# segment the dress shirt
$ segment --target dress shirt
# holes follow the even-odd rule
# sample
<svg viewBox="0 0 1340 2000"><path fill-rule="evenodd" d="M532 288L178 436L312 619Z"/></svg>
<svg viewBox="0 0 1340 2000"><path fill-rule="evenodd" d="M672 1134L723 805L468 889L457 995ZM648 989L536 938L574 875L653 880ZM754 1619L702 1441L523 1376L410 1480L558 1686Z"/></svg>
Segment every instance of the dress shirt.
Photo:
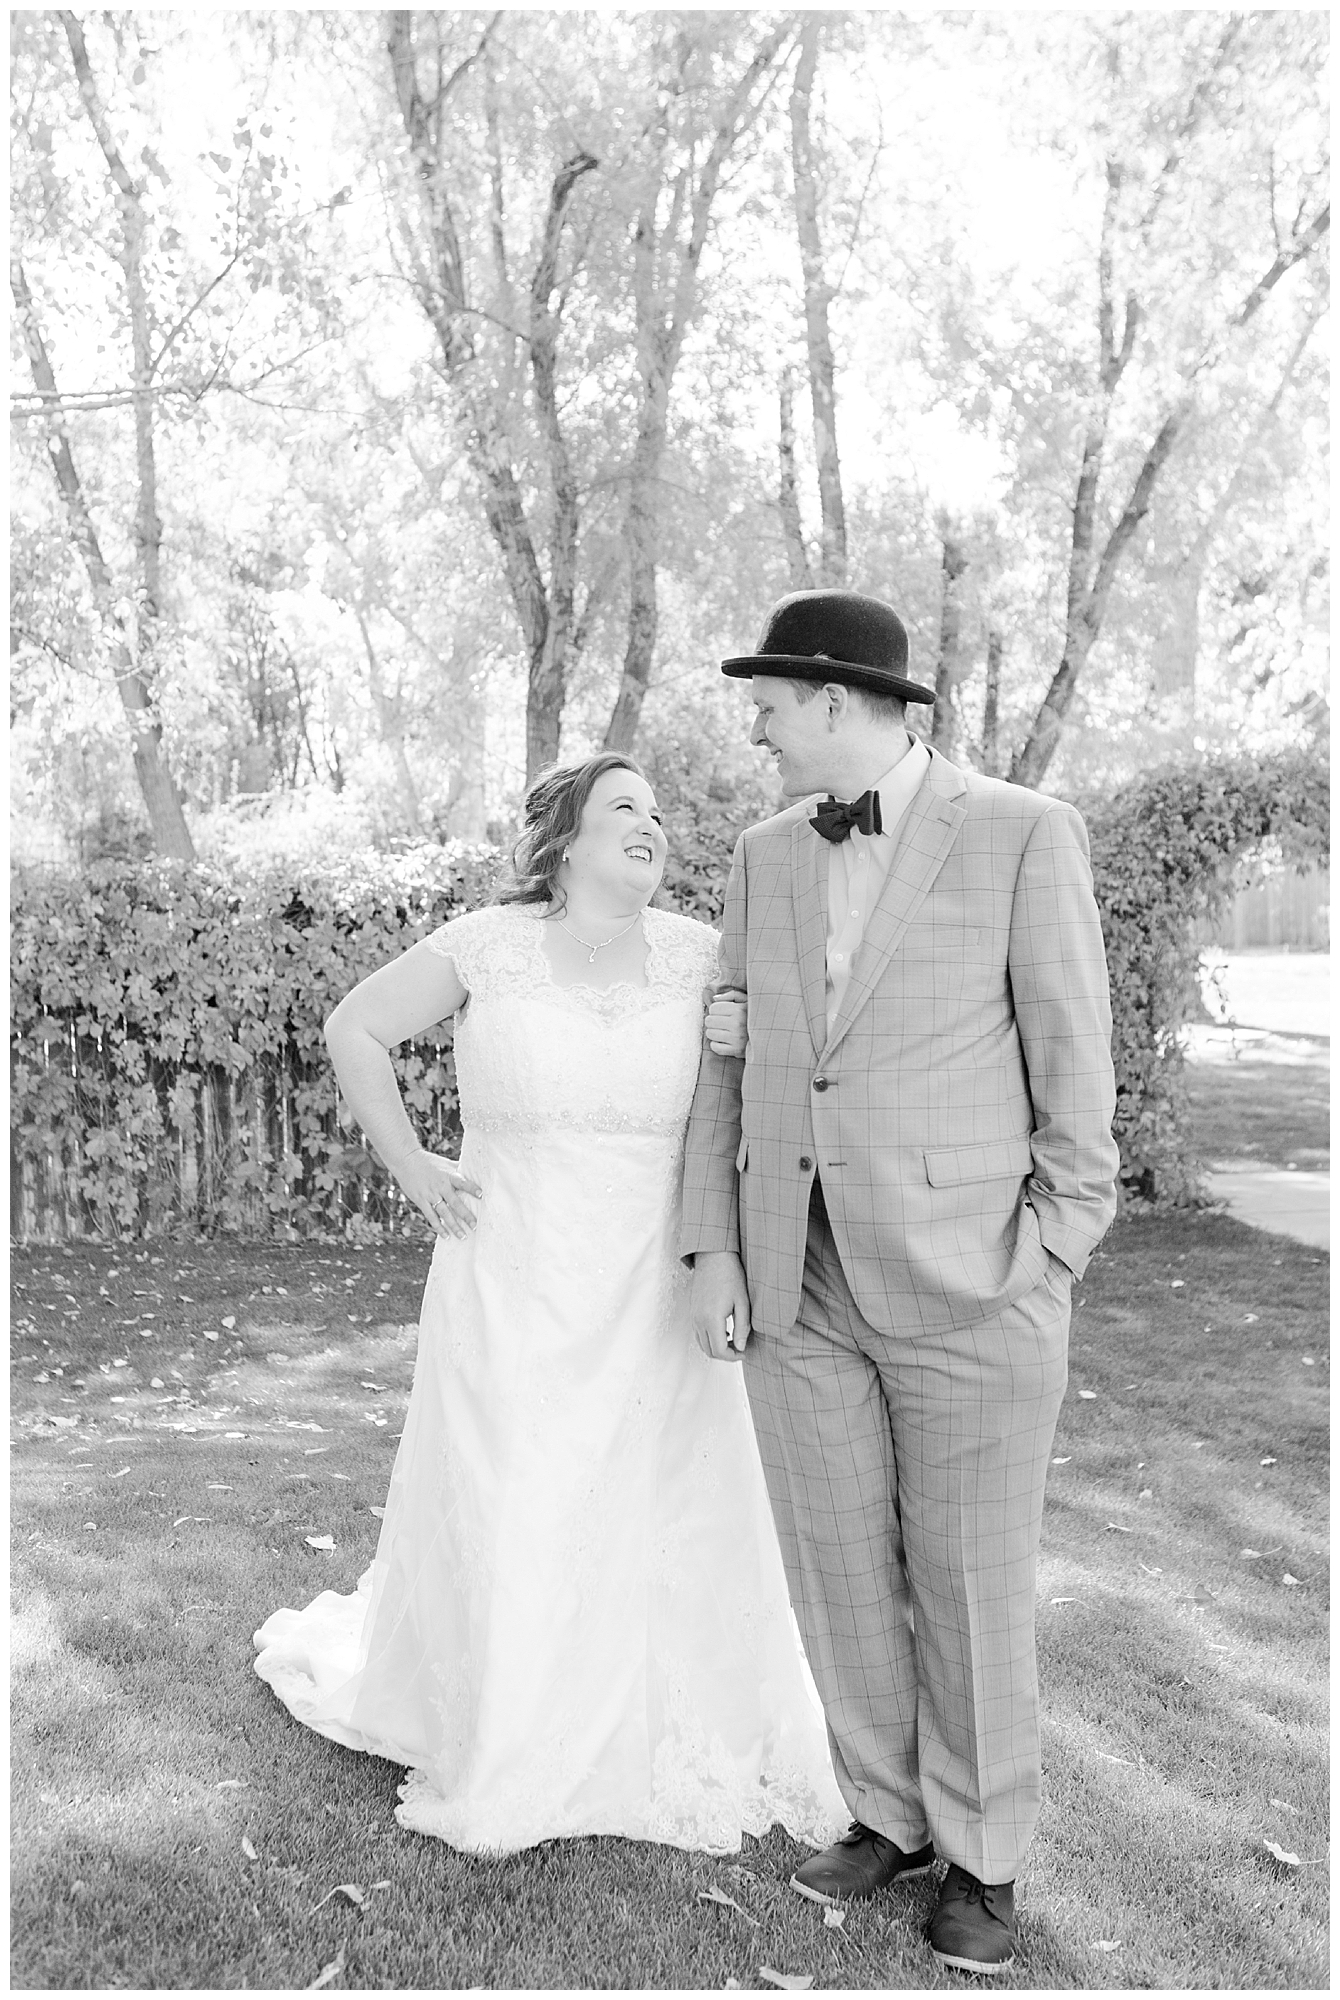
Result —
<svg viewBox="0 0 1340 2000"><path fill-rule="evenodd" d="M924 740L909 735L910 751L872 787L879 794L882 832L871 836L854 829L846 840L828 843L828 900L826 960L826 1017L830 1034L845 994L853 961L864 935L867 921L887 880L901 827L930 766L930 752Z"/></svg>

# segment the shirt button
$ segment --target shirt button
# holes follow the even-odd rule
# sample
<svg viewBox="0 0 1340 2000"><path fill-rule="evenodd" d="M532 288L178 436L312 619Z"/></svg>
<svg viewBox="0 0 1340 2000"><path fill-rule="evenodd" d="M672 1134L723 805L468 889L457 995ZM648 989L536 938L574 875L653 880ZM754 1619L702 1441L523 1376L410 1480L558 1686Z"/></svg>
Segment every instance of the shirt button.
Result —
<svg viewBox="0 0 1340 2000"><path fill-rule="evenodd" d="M810 1171L813 1167L813 1159L809 1156L801 1156L799 1160L799 1166L802 1171Z"/></svg>

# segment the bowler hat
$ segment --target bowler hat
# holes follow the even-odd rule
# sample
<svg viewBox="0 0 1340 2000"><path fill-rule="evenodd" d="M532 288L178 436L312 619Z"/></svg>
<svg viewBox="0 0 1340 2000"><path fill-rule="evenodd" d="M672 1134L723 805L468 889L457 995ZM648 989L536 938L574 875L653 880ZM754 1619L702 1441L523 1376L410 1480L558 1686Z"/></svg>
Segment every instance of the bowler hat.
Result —
<svg viewBox="0 0 1340 2000"><path fill-rule="evenodd" d="M855 686L910 702L934 703L934 692L907 679L908 639L904 624L890 606L878 599L846 589L817 589L794 592L778 600L769 614L754 654L724 659L722 673L739 679L760 675Z"/></svg>

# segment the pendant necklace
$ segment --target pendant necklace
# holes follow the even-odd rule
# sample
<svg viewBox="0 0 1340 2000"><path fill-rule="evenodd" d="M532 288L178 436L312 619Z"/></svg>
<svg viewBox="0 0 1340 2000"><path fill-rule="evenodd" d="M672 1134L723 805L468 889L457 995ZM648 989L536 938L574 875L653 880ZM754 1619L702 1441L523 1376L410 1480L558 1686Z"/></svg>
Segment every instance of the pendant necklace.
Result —
<svg viewBox="0 0 1340 2000"><path fill-rule="evenodd" d="M597 952L626 935L639 921L643 913L639 911L628 925L610 937L594 945L578 936L560 916L557 920L560 927L571 936L589 952L588 964L594 964Z"/></svg>

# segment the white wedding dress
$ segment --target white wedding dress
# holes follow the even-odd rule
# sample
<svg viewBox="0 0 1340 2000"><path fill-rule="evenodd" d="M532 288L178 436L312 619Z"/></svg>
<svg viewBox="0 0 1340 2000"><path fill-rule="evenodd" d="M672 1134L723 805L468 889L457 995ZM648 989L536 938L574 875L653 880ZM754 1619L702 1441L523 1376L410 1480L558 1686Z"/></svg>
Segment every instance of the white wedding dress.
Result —
<svg viewBox="0 0 1340 2000"><path fill-rule="evenodd" d="M300 1721L338 1742L409 1767L397 1819L472 1852L511 1852L557 1836L621 1835L723 1854L776 1821L815 1846L830 1841L849 1819L832 1774L821 1709L796 1635L740 1369L706 1359L689 1331L687 1274L675 1254L683 1135L699 1065L705 993L715 975L717 935L684 917L647 911L647 987L561 988L553 982L535 914L510 905L457 917L429 940L453 961L470 1000L456 1021L455 1056L465 1136L460 1162L484 1189L473 1233L437 1242L423 1303L415 1380L375 1560L351 1597L325 1592L303 1611L277 1610L256 1633L256 1669Z"/></svg>

